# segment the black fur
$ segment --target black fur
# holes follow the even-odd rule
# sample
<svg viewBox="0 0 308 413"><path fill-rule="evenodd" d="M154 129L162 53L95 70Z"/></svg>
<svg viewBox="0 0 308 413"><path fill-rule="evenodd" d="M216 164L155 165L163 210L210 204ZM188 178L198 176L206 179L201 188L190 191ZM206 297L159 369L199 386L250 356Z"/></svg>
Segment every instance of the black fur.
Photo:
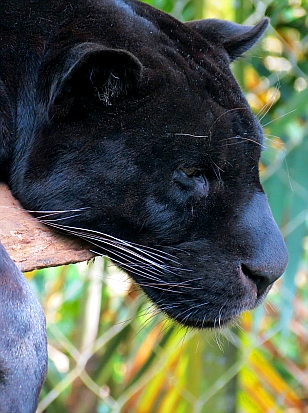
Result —
<svg viewBox="0 0 308 413"><path fill-rule="evenodd" d="M245 310L253 308L263 300L273 283L284 271L287 261L286 247L272 216L259 179L258 164L264 136L230 70L230 62L252 47L266 29L268 22L266 18L253 28L216 20L181 23L169 16L135 0L77 0L73 2L58 0L2 0L0 7L1 22L0 77L0 175L26 209L38 211L36 216L47 224L92 241L99 252L108 254L117 264L128 272L161 310L182 324L199 328L220 326L229 322ZM16 310L10 312L1 322L16 321ZM1 266L9 269L5 253L1 250ZM5 386L10 377L11 370L2 374ZM34 366L41 358L29 357ZM15 411L31 412L31 407ZM2 333L1 346L7 346ZM67 210L63 213L43 212Z"/></svg>
<svg viewBox="0 0 308 413"><path fill-rule="evenodd" d="M43 311L23 276L12 261L0 243L0 256L1 260L0 273L0 370L0 413L35 412L38 397L47 369L47 360L45 322Z"/></svg>

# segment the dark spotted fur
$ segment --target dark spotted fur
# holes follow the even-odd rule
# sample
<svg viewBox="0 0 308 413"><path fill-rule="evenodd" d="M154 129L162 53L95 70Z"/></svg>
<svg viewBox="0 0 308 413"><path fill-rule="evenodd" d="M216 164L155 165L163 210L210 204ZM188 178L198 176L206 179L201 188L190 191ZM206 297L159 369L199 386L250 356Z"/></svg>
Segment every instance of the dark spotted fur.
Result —
<svg viewBox="0 0 308 413"><path fill-rule="evenodd" d="M265 18L255 28L214 20L207 20L183 24L169 16L135 0L2 0L0 5L0 179L7 183L25 208L37 212L36 216L49 225L89 240L98 252L108 254L117 264L128 272L158 307L181 324L200 328L221 326L231 321L243 311L254 308L263 300L273 283L284 271L287 261L285 245L272 216L259 179L258 164L264 136L230 70L230 62L240 56L256 42L269 23ZM44 378L45 367L44 338L44 323L36 302L16 268L1 248L0 253L1 286L0 301L7 309L1 312L0 367L0 412L34 412L36 397ZM25 379L29 383L22 394L17 389L28 369L34 373ZM23 348L17 357L11 339Z"/></svg>

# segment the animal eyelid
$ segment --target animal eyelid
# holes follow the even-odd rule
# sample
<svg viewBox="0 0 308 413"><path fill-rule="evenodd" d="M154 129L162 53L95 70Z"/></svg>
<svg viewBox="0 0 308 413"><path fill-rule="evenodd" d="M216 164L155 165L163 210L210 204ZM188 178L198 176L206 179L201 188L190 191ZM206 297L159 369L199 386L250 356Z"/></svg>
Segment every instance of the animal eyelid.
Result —
<svg viewBox="0 0 308 413"><path fill-rule="evenodd" d="M194 167L185 167L181 166L183 167L178 168L183 172L189 177L197 177L201 175L202 175L202 173L201 169Z"/></svg>

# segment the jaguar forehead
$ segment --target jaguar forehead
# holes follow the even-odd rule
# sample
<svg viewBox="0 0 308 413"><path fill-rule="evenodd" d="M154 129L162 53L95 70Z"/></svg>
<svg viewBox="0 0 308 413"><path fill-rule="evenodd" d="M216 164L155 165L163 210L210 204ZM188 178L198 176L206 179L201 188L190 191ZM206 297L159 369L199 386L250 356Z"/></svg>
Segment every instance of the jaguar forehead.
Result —
<svg viewBox="0 0 308 413"><path fill-rule="evenodd" d="M123 12L124 15L123 18L126 19L125 24L132 24L136 25L136 21L143 27L149 30L153 31L158 32L157 28L156 27L151 20L147 19L145 16L141 16L133 7L133 4L129 4L124 0L110 0L114 5L116 8L118 12Z"/></svg>

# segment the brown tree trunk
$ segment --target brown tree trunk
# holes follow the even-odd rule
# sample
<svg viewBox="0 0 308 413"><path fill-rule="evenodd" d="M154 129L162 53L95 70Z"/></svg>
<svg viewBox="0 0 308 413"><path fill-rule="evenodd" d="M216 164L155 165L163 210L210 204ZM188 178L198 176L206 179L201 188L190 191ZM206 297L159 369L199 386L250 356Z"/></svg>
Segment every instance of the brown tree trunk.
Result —
<svg viewBox="0 0 308 413"><path fill-rule="evenodd" d="M12 259L20 270L25 272L41 268L79 262L89 260L95 256L88 250L89 246L85 243L77 239L56 233L41 223L24 210L16 199L12 195L9 190L4 184L0 184L0 241L3 245Z"/></svg>

